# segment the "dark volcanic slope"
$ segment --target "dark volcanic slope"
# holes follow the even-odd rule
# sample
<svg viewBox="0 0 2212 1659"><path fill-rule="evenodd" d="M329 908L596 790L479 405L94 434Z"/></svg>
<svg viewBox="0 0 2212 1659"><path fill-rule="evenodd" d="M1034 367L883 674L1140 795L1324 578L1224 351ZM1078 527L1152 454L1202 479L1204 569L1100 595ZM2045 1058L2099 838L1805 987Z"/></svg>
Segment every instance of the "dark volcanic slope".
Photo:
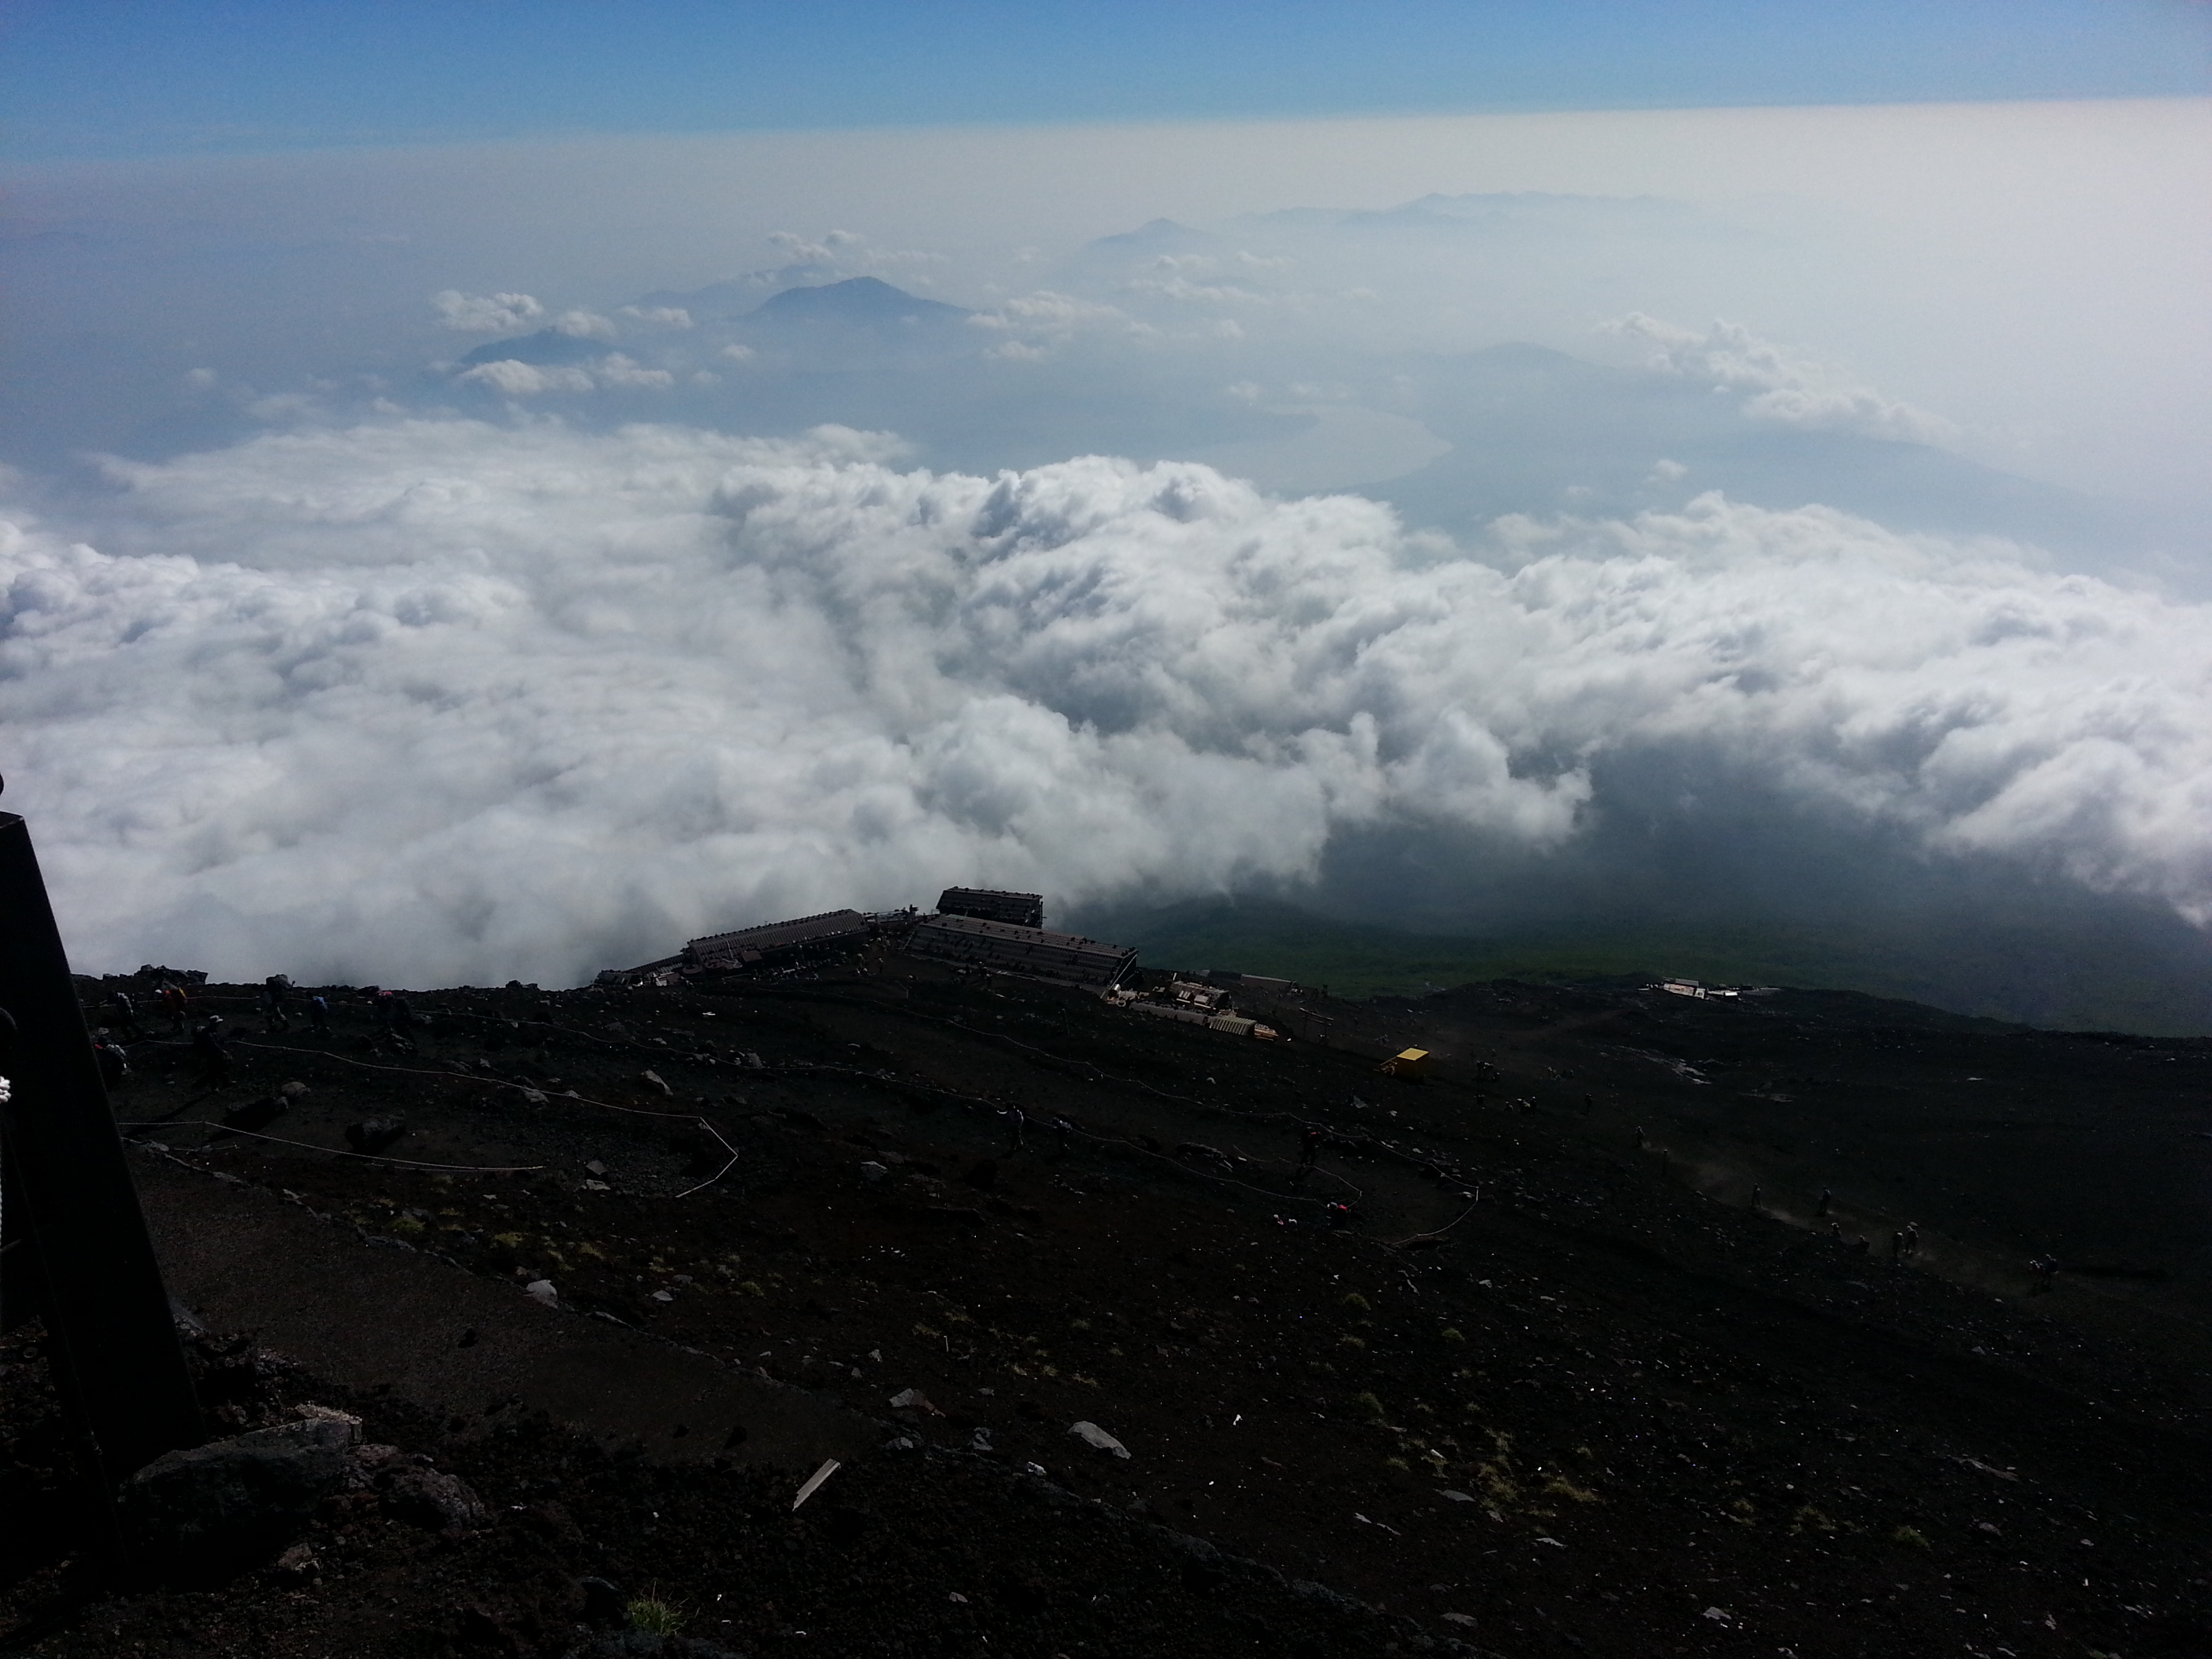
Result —
<svg viewBox="0 0 2212 1659"><path fill-rule="evenodd" d="M1419 1003L1286 1005L1278 1020L1308 1040L1272 1045L1111 1010L1079 994L1010 980L967 981L896 958L868 976L729 992L442 992L417 1056L377 1052L353 1010L328 1045L272 1034L229 1091L193 1099L149 1043L119 1107L186 1164L287 1192L332 1225L441 1253L490 1281L554 1280L568 1313L594 1312L848 1407L927 1447L864 1455L796 1517L773 1462L716 1461L744 1422L640 1424L628 1459L529 1406L278 1371L274 1392L355 1401L377 1431L464 1471L503 1517L485 1534L435 1540L374 1514L335 1518L318 1535L328 1571L307 1587L252 1574L223 1590L142 1597L61 1617L43 1652L559 1653L578 1639L576 1577L596 1571L687 1603L694 1632L751 1653L1328 1654L1457 1640L1498 1654L2206 1654L2201 1226L2205 1048L2053 1036L1843 995L1706 1004L1640 991L1476 986ZM397 1110L411 1126L395 1158L541 1168L490 1177L355 1161L188 1127L290 1077L314 1092L267 1133L335 1147L347 1122ZM19 1532L8 1541L14 1616L39 1607L66 1540ZM29 1407L10 1445L19 1489L52 1479ZM1409 1042L1445 1056L1425 1083L1377 1076L1376 1058ZM1300 1123L1330 1128L1316 1176L1291 1180ZM2048 1249L2068 1263L2053 1293L2032 1297L2024 1259ZM1917 1259L1892 1262L1890 1232L1910 1219L1924 1230ZM207 1252L185 1227L167 1244L183 1280ZM1125 1462L1070 1435L1082 1419L1126 1443ZM1320 1225L1322 1200L1355 1203L1351 1228ZM1018 1148L996 1109L1012 1102L1031 1115ZM1162 1526L1260 1566L1177 1546ZM1828 1187L1844 1240L1814 1215ZM915 1388L934 1412L889 1405Z"/></svg>

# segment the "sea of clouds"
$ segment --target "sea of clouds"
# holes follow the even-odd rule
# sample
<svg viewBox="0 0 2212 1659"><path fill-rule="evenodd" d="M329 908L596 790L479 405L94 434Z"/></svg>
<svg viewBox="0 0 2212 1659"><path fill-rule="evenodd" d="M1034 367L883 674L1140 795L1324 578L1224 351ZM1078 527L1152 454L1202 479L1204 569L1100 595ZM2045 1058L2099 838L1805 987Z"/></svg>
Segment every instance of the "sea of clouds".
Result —
<svg viewBox="0 0 2212 1659"><path fill-rule="evenodd" d="M1505 518L1475 545L1407 530L1387 507L1350 495L1279 500L1200 465L1081 458L988 477L918 469L893 439L836 428L774 441L656 423L593 432L551 418L393 417L271 434L158 463L110 463L111 495L58 520L0 513L0 722L12 735L7 805L32 817L80 967L111 969L166 957L234 975L285 970L305 981L573 981L726 926L836 906L925 904L953 881L1045 890L1059 909L1139 892L1155 900L1300 884L1321 872L1333 842L1376 829L1538 849L1571 847L1604 811L1607 767L1655 754L1714 756L1823 822L1944 855L1994 858L2212 921L2212 611L2058 573L2009 543L1903 535L1824 507L1768 511L1706 494L1674 510L1613 520Z"/></svg>

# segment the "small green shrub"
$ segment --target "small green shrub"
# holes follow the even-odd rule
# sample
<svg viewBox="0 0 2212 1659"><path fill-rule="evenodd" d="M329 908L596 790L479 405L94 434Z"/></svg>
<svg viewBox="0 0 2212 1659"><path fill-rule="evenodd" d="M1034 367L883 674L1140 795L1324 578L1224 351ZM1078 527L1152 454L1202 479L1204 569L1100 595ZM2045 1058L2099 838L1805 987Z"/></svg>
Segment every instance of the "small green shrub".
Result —
<svg viewBox="0 0 2212 1659"><path fill-rule="evenodd" d="M1463 1333L1456 1328L1445 1328L1440 1333L1440 1339L1446 1342L1455 1344L1463 1344L1467 1340Z"/></svg>
<svg viewBox="0 0 2212 1659"><path fill-rule="evenodd" d="M674 1635L680 1632L684 1621L681 1609L670 1602L651 1595L631 1600L625 1609L630 1627L647 1632L662 1635Z"/></svg>
<svg viewBox="0 0 2212 1659"><path fill-rule="evenodd" d="M1891 1541L1899 1546L1927 1551L1930 1547L1925 1535L1917 1528L1908 1525L1900 1525L1891 1533Z"/></svg>
<svg viewBox="0 0 2212 1659"><path fill-rule="evenodd" d="M1342 1299L1341 1305L1347 1309L1361 1311L1370 1310L1371 1304L1360 1293L1354 1291L1346 1294Z"/></svg>

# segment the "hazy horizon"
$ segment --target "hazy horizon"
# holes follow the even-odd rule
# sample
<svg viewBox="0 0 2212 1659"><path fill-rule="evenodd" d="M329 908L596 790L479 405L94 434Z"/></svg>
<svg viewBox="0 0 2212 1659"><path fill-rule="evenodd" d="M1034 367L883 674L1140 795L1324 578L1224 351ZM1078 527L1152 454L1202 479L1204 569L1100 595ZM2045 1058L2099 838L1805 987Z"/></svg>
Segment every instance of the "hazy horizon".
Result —
<svg viewBox="0 0 2212 1659"><path fill-rule="evenodd" d="M1461 938L1563 924L1925 929L1908 911L1956 916L1959 986L1978 916L2031 891L2054 927L2164 960L2212 923L2212 337L2209 99L2119 98L540 136L217 154L52 155L14 164L4 253L14 315L0 407L6 804L31 818L82 969L159 961L332 980L571 981L714 929L828 906L924 903L954 882L1045 890L1065 913L1248 894Z"/></svg>

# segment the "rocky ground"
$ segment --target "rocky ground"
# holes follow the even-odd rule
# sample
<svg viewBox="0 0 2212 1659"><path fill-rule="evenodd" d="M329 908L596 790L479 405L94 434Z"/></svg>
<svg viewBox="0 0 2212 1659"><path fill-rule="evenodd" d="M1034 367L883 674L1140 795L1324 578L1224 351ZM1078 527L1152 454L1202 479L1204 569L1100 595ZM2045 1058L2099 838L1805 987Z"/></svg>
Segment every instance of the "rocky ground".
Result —
<svg viewBox="0 0 2212 1659"><path fill-rule="evenodd" d="M1108 1655L1456 1650L1507 1655L2212 1655L2202 1213L2212 1044L2054 1036L1837 994L1701 1003L1628 986L1474 986L1417 1002L1273 1001L1274 1044L1147 1018L1070 990L891 958L839 975L697 989L419 992L414 1053L380 1041L358 994L333 991L333 1031L264 1030L245 988L205 988L240 1033L232 1086L199 1090L182 1047L142 1042L118 1096L177 1282L209 1285L193 1353L217 1427L234 1432L318 1402L479 1493L485 1516L464 1526L369 1487L325 1499L298 1555L220 1583L112 1590L90 1580L30 1324L7 1339L0 1607L13 1646L41 1654L565 1654L588 1640L586 1577L667 1604L687 1634L740 1653ZM555 1332L620 1321L639 1368L703 1364L860 1425L862 1447L796 1512L804 1476L752 1405L636 1408L617 1432L581 1407L379 1376L326 1340L310 1367L276 1338L301 1310L192 1261L251 1202L346 1259L433 1265ZM459 1356L492 1328L455 1301L452 1315L410 1311L410 1340ZM404 1121L380 1161L336 1155L349 1124ZM220 1126L291 1080L307 1090L248 1137ZM1381 1076L1377 1060L1411 1042L1440 1055L1426 1079ZM1328 1133L1314 1172L1296 1172L1304 1126ZM2065 1265L2045 1295L2024 1265L2045 1252ZM1892 1235L1911 1221L1922 1249L1898 1259Z"/></svg>

